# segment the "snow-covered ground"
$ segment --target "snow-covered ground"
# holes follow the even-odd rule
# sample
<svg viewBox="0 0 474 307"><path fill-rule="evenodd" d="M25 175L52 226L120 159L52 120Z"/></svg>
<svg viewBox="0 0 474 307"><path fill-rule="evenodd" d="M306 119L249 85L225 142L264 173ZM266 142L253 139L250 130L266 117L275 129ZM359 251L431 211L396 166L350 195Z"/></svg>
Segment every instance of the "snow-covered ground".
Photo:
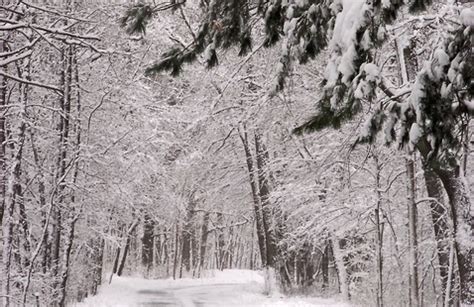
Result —
<svg viewBox="0 0 474 307"><path fill-rule="evenodd" d="M153 307L169 307L173 306L192 307L292 307L329 306L349 307L348 304L329 299L298 297L287 298L280 295L269 297L263 294L263 275L259 272L240 270L226 270L206 273L209 277L199 279L161 280L147 280L139 278L123 277L114 277L112 284L102 286L97 296L88 298L83 302L72 305L76 307Z"/></svg>

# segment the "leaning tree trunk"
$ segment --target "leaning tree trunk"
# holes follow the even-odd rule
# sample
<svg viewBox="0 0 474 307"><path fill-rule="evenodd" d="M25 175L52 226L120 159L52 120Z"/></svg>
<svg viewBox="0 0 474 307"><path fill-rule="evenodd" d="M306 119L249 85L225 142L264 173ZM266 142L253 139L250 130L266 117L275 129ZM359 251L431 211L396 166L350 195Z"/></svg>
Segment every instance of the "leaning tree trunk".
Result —
<svg viewBox="0 0 474 307"><path fill-rule="evenodd" d="M123 247L123 251L122 255L117 271L117 275L120 276L124 273L123 272L125 265L129 249L130 249L130 245L131 237L133 233L139 222L138 218L136 221L132 223L128 230L126 234L125 243Z"/></svg>

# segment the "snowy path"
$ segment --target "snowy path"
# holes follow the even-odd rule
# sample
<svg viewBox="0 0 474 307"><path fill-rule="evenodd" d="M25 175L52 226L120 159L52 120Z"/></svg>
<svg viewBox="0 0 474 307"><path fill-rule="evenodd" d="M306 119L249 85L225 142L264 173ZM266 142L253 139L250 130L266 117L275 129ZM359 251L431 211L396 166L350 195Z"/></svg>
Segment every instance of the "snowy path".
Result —
<svg viewBox="0 0 474 307"><path fill-rule="evenodd" d="M182 307L293 307L328 306L350 307L349 305L329 299L268 297L262 294L263 282L262 276L257 272L237 270L231 270L222 272L216 272L213 277L198 279L164 280L146 280L138 278L114 278L112 285L106 285L101 288L98 296L86 299L83 303L75 304L75 307Z"/></svg>

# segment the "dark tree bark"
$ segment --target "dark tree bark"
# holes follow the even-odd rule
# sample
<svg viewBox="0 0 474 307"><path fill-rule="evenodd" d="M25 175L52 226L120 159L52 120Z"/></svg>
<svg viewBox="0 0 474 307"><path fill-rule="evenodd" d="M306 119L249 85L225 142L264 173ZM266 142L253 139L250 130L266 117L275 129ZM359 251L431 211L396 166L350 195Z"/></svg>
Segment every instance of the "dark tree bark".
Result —
<svg viewBox="0 0 474 307"><path fill-rule="evenodd" d="M329 241L327 241L325 245L324 251L321 259L321 263L322 283L322 287L323 289L327 289L329 285L329 273L330 257L330 253L331 247Z"/></svg>
<svg viewBox="0 0 474 307"><path fill-rule="evenodd" d="M20 182L21 170L21 164L23 157L23 152L25 140L26 124L26 109L28 102L28 86L21 83L19 87L20 93L20 102L21 108L18 126L16 128L16 142L14 146L13 155L11 159L11 163L4 202L4 215L6 212L5 220L2 225L3 247L2 260L3 264L2 271L4 278L2 285L3 303L3 307L10 307L10 296L12 263L15 222L14 219L15 205L17 198L18 189L17 188ZM29 76L29 61L26 70Z"/></svg>
<svg viewBox="0 0 474 307"><path fill-rule="evenodd" d="M184 224L182 231L182 242L181 259L182 259L180 271L180 275L182 278L183 268L187 272L191 272L191 263L192 241L195 234L193 224L194 223L195 209L197 203L194 198L194 194L189 196L188 205L186 209L186 214Z"/></svg>
<svg viewBox="0 0 474 307"><path fill-rule="evenodd" d="M207 244L209 232L208 230L208 226L210 217L210 213L209 212L205 212L201 228L200 252L199 261L199 271L200 273L204 266L204 262L206 254Z"/></svg>
<svg viewBox="0 0 474 307"><path fill-rule="evenodd" d="M458 238L465 238L462 240L468 240L473 237L474 229L474 220L470 208L470 202L468 188L459 173L459 167L451 170L438 170L437 173L443 184L449 198L451 213L453 220L455 234L454 235L455 241L454 248L459 271L460 293L461 301L467 304L471 304L474 299L474 294L472 291L472 286L474 282L473 265L472 260L473 254L473 250L470 243L465 241L459 241Z"/></svg>
<svg viewBox="0 0 474 307"><path fill-rule="evenodd" d="M419 306L420 302L419 298L418 275L418 252L417 229L417 208L415 196L415 170L413 156L406 158L407 180L407 194L408 214L409 236L409 251L410 273L409 277L410 287L409 286L410 294L410 306L415 307Z"/></svg>
<svg viewBox="0 0 474 307"><path fill-rule="evenodd" d="M117 273L119 261L120 261L121 249L119 245L116 249L115 256L114 265L113 263L112 273L115 274Z"/></svg>
<svg viewBox="0 0 474 307"><path fill-rule="evenodd" d="M4 212L6 193L6 154L6 113L2 111L0 114L0 228L2 224ZM0 75L0 108L8 104L7 99L7 79ZM1 40L0 43L0 54L6 50L5 45L5 41ZM5 71L6 67L1 66L0 69Z"/></svg>
<svg viewBox="0 0 474 307"><path fill-rule="evenodd" d="M450 232L448 222L448 212L443 204L444 203L443 188L442 183L431 168L424 166L424 178L428 196L435 200L430 201L431 215L435 237L436 238L440 277L442 289L442 297L444 302L445 291L447 285L449 262L449 246Z"/></svg>
<svg viewBox="0 0 474 307"><path fill-rule="evenodd" d="M105 240L102 238L96 243L92 245L95 246L93 253L93 262L92 260L93 270L91 286L91 291L90 291L92 295L96 295L99 286L101 285L102 281L104 254ZM118 256L116 261L114 264L118 263ZM115 271L117 267L115 264Z"/></svg>
<svg viewBox="0 0 474 307"><path fill-rule="evenodd" d="M69 223L69 230L66 237L66 242L64 246L64 259L63 268L61 274L60 288L59 307L66 307L66 298L67 286L68 276L72 250L74 239L75 227L78 217L74 215Z"/></svg>
<svg viewBox="0 0 474 307"><path fill-rule="evenodd" d="M225 256L226 252L225 247L225 237L223 229L224 229L224 223L223 216L221 213L217 213L217 222L220 227L221 228L216 229L215 233L216 239L216 261L217 269L221 270L225 269Z"/></svg>
<svg viewBox="0 0 474 307"><path fill-rule="evenodd" d="M58 146L58 154L56 162L56 174L55 179L58 186L57 191L57 198L56 205L53 212L53 224L52 235L53 239L51 249L51 257L53 284L54 291L57 292L56 297L59 293L59 288L60 283L59 279L61 242L62 224L63 219L61 206L64 205L65 196L64 193L65 187L63 183L67 168L67 162L68 142L70 126L71 94L72 72L72 46L68 46L63 52L61 56L64 66L61 72L60 85L63 90L63 94L59 101L59 107L62 111L59 116L57 130L59 135ZM59 301L55 301L52 305L56 305Z"/></svg>
<svg viewBox="0 0 474 307"><path fill-rule="evenodd" d="M424 138L417 144L417 148L422 156L427 168L431 169L440 179L449 199L449 212L452 218L454 227L454 232L451 238L455 238L454 243L455 255L458 267L459 277L460 296L463 303L470 304L474 299L471 286L474 282L473 266L472 261L473 251L468 241L459 241L459 238L472 238L474 231L474 218L470 210L471 204L469 196L469 191L460 172L460 167L453 161L453 166L446 165L434 159L428 159L431 149L429 142ZM459 296L453 293L453 298ZM451 303L457 304L456 299Z"/></svg>
<svg viewBox="0 0 474 307"><path fill-rule="evenodd" d="M257 237L259 248L261 258L262 266L267 266L267 254L266 245L265 230L263 226L263 218L260 201L259 194L258 180L255 174L254 163L250 147L249 145L247 131L245 130L245 126L243 126L242 131L240 131L239 135L243 144L249 176L250 183L254 206L255 220Z"/></svg>
<svg viewBox="0 0 474 307"><path fill-rule="evenodd" d="M179 223L177 222L176 221L175 230L174 248L173 255L173 279L176 279L176 276L178 267L179 257L178 258L180 240L179 237Z"/></svg>
<svg viewBox="0 0 474 307"><path fill-rule="evenodd" d="M266 253L267 266L275 268L276 266L278 249L277 251L275 228L273 224L272 207L270 200L269 171L267 167L268 153L265 145L260 134L256 131L255 136L255 145L258 176L258 182L260 201L261 199L263 229L265 230Z"/></svg>
<svg viewBox="0 0 474 307"><path fill-rule="evenodd" d="M383 288L383 225L381 222L382 195L381 190L381 169L382 167L377 155L375 153L373 156L376 167L376 172L375 193L377 198L376 203L376 207L374 210L375 223L376 231L376 236L375 240L376 244L376 260L377 282L377 307L384 307Z"/></svg>
<svg viewBox="0 0 474 307"><path fill-rule="evenodd" d="M154 232L155 224L153 219L147 214L145 214L144 219L143 227L142 248L141 260L142 264L146 270L147 274L148 274L153 265L154 247Z"/></svg>
<svg viewBox="0 0 474 307"><path fill-rule="evenodd" d="M140 220L136 220L138 221L133 222L129 228L126 234L125 244L124 244L122 256L117 270L117 275L120 276L124 273L123 272L126 262L127 255L130 248L130 244L132 235Z"/></svg>
<svg viewBox="0 0 474 307"><path fill-rule="evenodd" d="M31 147L33 152L33 156L35 163L36 170L38 173L38 182L39 204L41 209L41 225L44 230L46 223L47 216L46 207L46 198L45 179L43 174L42 167L38 150L35 143L35 137L32 131L30 131L30 135ZM49 267L50 255L50 244L48 240L49 233L47 227L45 230L45 234L43 238L43 247L41 250L41 265L42 271L45 275Z"/></svg>

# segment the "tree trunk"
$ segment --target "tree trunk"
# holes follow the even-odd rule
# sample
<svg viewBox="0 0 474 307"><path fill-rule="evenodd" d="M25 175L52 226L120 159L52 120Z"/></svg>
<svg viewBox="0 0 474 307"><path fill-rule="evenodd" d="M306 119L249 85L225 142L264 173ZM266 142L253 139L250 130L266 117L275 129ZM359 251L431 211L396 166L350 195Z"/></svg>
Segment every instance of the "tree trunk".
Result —
<svg viewBox="0 0 474 307"><path fill-rule="evenodd" d="M155 225L153 221L148 214L145 214L144 218L142 244L142 249L141 260L142 264L145 269L147 275L148 275L153 265L154 247L154 231Z"/></svg>
<svg viewBox="0 0 474 307"><path fill-rule="evenodd" d="M74 75L74 86L76 93L76 113L77 120L75 124L76 139L75 150L74 170L72 180L72 185L76 185L79 174L79 161L78 157L80 153L81 143L81 128L80 124L81 112L81 105L79 83L79 75L74 48L70 45L68 52L67 80L67 84L69 85L69 90L65 91L69 96L69 100L66 105L65 111L68 112L66 116L70 122L71 96L73 85L72 83ZM74 243L75 229L76 223L79 218L79 213L76 213L76 196L73 190L71 196L71 201L68 213L69 216L68 221L69 232L67 233L63 256L64 257L63 266L60 278L61 278L59 286L60 292L59 303L60 307L66 307L66 293L72 249ZM65 136L68 137L68 132Z"/></svg>
<svg viewBox="0 0 474 307"><path fill-rule="evenodd" d="M441 180L446 191L449 199L454 228L455 248L456 259L459 267L460 295L462 303L471 304L474 300L472 288L474 281L472 258L473 251L472 246L472 241L474 229L474 218L470 209L471 204L470 202L469 191L464 179L460 174L459 167L451 170L444 170L438 169L436 172Z"/></svg>
<svg viewBox="0 0 474 307"><path fill-rule="evenodd" d="M182 273L183 269L187 272L191 272L191 259L192 239L194 236L194 230L193 226L195 211L196 204L196 200L194 199L194 195L191 195L188 200L188 205L186 209L186 215L184 223L184 226L182 230L182 244L181 259L182 259L180 271L180 277L182 277Z"/></svg>
<svg viewBox="0 0 474 307"><path fill-rule="evenodd" d="M96 296L98 288L101 285L102 281L104 254L105 240L102 238L98 240L98 244L94 244L95 248L93 254L93 279L92 281L91 294Z"/></svg>
<svg viewBox="0 0 474 307"><path fill-rule="evenodd" d="M62 210L61 206L64 205L64 201L65 197L64 193L65 187L64 183L67 166L67 161L66 161L68 145L70 118L71 96L72 70L72 46L68 46L63 52L61 57L65 64L61 72L60 85L63 90L63 94L59 102L59 107L62 111L59 117L57 131L59 135L58 146L58 154L56 162L56 169L55 184L58 185L57 192L57 200L53 215L53 225L52 234L53 240L51 248L51 253L52 273L54 296L60 295L60 291L59 287L60 283L59 277L60 265L61 236L62 228ZM52 305L56 305L59 301L55 301Z"/></svg>
<svg viewBox="0 0 474 307"><path fill-rule="evenodd" d="M179 259L178 255L179 249L179 242L180 244L179 235L179 224L180 223L176 222L175 229L174 252L173 255L173 279L176 279L177 270L178 266Z"/></svg>
<svg viewBox="0 0 474 307"><path fill-rule="evenodd" d="M0 227L2 226L5 204L7 179L6 176L7 169L6 168L6 112L2 111L0 113ZM7 79L0 75L0 109L8 104L7 100ZM6 50L5 45L5 41L1 40L0 43L0 54ZM2 66L0 69L6 72L6 67Z"/></svg>
<svg viewBox="0 0 474 307"><path fill-rule="evenodd" d="M66 307L66 296L68 276L70 263L70 257L72 250L74 240L75 226L78 218L77 214L76 216L72 216L71 220L69 223L69 231L67 234L66 241L64 247L64 254L63 252L64 257L62 273L61 274L59 303L60 307Z"/></svg>
<svg viewBox="0 0 474 307"><path fill-rule="evenodd" d="M2 226L3 230L3 254L2 252L3 263L2 274L4 278L2 285L3 303L3 307L10 307L10 294L11 278L12 264L11 262L13 250L13 241L15 221L14 219L15 203L16 194L17 190L15 188L20 181L22 154L25 140L26 122L26 115L27 95L26 97L27 86L24 85L20 87L21 89L22 107L20 111L19 122L17 129L17 140L8 179L4 207L6 215Z"/></svg>
<svg viewBox="0 0 474 307"><path fill-rule="evenodd" d="M270 200L269 171L267 167L268 153L262 140L262 136L257 132L255 134L255 145L257 166L259 194L261 202L263 228L265 232L265 237L267 256L266 258L268 266L275 268L277 259L277 252L275 228L273 224L272 207Z"/></svg>
<svg viewBox="0 0 474 307"><path fill-rule="evenodd" d="M409 287L410 291L410 306L415 307L419 307L418 274L418 253L417 230L417 212L415 196L415 169L413 157L412 155L406 159L407 179L407 191L408 213L409 235L409 269L410 273L409 277L410 285Z"/></svg>
<svg viewBox="0 0 474 307"><path fill-rule="evenodd" d="M137 220L130 226L126 234L125 244L124 244L122 256L117 270L117 275L120 276L124 273L123 272L125 266L126 260L130 246L131 236L139 222L139 220Z"/></svg>
<svg viewBox="0 0 474 307"><path fill-rule="evenodd" d="M201 230L200 250L199 261L199 276L204 266L204 262L206 253L208 237L208 226L210 217L210 213L209 212L205 212L203 219Z"/></svg>
<svg viewBox="0 0 474 307"><path fill-rule="evenodd" d="M435 237L437 245L437 252L439 264L439 271L442 289L442 300L444 301L446 287L447 285L449 262L449 252L450 231L448 223L448 212L443 204L444 203L443 188L442 183L434 171L430 168L424 165L424 178L428 196L434 200L430 201L431 215Z"/></svg>
<svg viewBox="0 0 474 307"><path fill-rule="evenodd" d="M42 255L41 259L41 263L42 273L46 274L48 267L50 251L48 241L48 237L49 233L47 228L45 228L47 216L47 212L45 211L46 205L46 196L45 181L41 163L40 164L40 159L38 149L36 148L34 135L32 131L30 131L30 136L31 146L35 163L36 170L38 174L38 183L39 203L41 211L41 225L45 232L43 246L41 250Z"/></svg>
<svg viewBox="0 0 474 307"><path fill-rule="evenodd" d="M333 237L331 240L333 254L334 254L335 265L336 265L339 283L339 289L341 294L343 298L348 301L350 300L349 281L346 265L344 259L343 252L341 248L344 244L344 241Z"/></svg>
<svg viewBox="0 0 474 307"><path fill-rule="evenodd" d="M330 246L329 241L326 241L326 242L323 254L321 259L321 263L322 283L322 289L325 290L328 288L329 284L329 274L330 250Z"/></svg>
<svg viewBox="0 0 474 307"><path fill-rule="evenodd" d="M217 222L220 227L221 228L216 229L215 233L216 239L216 265L218 270L222 270L224 269L225 261L224 263L225 257L225 238L223 228L224 225L223 216L221 213L217 213Z"/></svg>
<svg viewBox="0 0 474 307"><path fill-rule="evenodd" d="M249 145L247 132L244 125L239 135L243 144L246 160L253 201L254 205L254 209L256 229L257 237L259 248L261 258L262 266L267 266L267 250L266 245L265 230L263 224L263 217L262 213L260 200L259 196L259 192L258 181L255 174L254 163L250 147Z"/></svg>
<svg viewBox="0 0 474 307"><path fill-rule="evenodd" d="M31 249L30 238L30 234L28 220L26 213L26 208L25 208L23 192L22 187L20 182L15 184L16 203L18 204L19 214L19 222L21 229L23 239L23 243L24 255L23 254L24 261L21 267L29 267L29 261Z"/></svg>
<svg viewBox="0 0 474 307"><path fill-rule="evenodd" d="M380 220L382 200L380 176L381 172L381 165L379 162L378 158L374 153L374 158L376 166L376 180L375 185L376 203L376 207L374 211L376 232L376 239L375 237L376 245L376 261L377 283L377 307L383 307L384 303L383 298L383 252L382 254L383 246L383 225Z"/></svg>

